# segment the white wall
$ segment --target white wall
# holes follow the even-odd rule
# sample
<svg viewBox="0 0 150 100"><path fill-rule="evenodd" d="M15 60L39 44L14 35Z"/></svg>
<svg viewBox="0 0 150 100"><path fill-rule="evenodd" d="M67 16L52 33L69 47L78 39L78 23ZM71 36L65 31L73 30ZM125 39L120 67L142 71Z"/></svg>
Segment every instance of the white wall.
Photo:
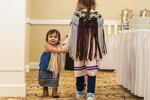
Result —
<svg viewBox="0 0 150 100"><path fill-rule="evenodd" d="M25 96L25 74L24 70L25 66L25 31L26 5L26 0L1 0L0 3L0 96Z"/></svg>

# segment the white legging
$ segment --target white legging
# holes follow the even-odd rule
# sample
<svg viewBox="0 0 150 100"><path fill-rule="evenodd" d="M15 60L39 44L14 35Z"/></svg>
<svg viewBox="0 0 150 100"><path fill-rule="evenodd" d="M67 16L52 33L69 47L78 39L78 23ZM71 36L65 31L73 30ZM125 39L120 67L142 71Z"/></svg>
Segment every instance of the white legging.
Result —
<svg viewBox="0 0 150 100"><path fill-rule="evenodd" d="M74 60L74 67L75 77L78 77L86 75L92 76L96 76L97 71L98 67L97 64L97 60L95 59L93 60L89 61L91 60L81 60L83 61L78 60Z"/></svg>

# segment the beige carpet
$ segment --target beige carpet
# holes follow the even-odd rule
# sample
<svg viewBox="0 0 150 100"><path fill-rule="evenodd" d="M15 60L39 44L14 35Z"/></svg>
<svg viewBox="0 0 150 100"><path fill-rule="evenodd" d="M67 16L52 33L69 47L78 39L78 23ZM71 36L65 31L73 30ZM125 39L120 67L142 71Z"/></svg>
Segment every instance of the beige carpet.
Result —
<svg viewBox="0 0 150 100"><path fill-rule="evenodd" d="M38 85L37 78L37 74L38 70L30 70L30 72L26 74L26 83L27 81L26 92L27 94L25 98L21 98L17 97L13 98L4 97L0 97L0 100L75 100L75 79L72 71L65 71L62 73L61 74L60 85L59 90L60 98L56 99L50 97L52 96L45 97L42 97L42 87ZM96 93L96 100L143 100L143 98L138 98L140 97L135 96L121 86L117 85L116 80L116 73L113 71L99 71L97 75ZM51 94L51 90L49 87L49 91Z"/></svg>

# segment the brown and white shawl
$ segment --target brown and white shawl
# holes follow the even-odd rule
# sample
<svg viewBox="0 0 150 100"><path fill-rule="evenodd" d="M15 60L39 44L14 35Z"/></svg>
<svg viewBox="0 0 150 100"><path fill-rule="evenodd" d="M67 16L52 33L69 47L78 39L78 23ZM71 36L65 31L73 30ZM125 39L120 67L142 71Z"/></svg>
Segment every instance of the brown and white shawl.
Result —
<svg viewBox="0 0 150 100"><path fill-rule="evenodd" d="M73 16L71 24L71 29L69 38L69 52L70 56L74 59L79 58L81 60L88 60L86 59L92 60L94 58L98 59L102 59L103 57L103 55L105 55L107 51L106 46L104 33L103 26L103 20L102 16L95 11L93 11L91 12L89 17L87 17L84 11L76 11Z"/></svg>

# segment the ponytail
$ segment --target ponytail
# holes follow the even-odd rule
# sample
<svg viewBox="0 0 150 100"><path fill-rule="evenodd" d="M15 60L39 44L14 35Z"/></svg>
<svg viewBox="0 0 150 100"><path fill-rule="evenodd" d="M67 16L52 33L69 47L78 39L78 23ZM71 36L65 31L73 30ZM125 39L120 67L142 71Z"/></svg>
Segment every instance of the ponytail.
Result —
<svg viewBox="0 0 150 100"><path fill-rule="evenodd" d="M91 6L90 5L87 9L87 15L89 18L91 10Z"/></svg>

